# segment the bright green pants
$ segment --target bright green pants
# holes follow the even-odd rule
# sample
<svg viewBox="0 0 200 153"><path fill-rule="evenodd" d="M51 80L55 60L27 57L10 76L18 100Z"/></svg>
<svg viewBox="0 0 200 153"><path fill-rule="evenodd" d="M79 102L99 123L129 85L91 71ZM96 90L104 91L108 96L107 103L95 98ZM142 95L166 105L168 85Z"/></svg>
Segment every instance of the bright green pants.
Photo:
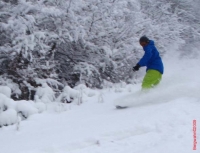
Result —
<svg viewBox="0 0 200 153"><path fill-rule="evenodd" d="M146 74L143 80L142 85L142 89L147 89L152 88L158 84L160 83L158 82L160 82L162 78L162 74L158 71L157 70L149 69Z"/></svg>

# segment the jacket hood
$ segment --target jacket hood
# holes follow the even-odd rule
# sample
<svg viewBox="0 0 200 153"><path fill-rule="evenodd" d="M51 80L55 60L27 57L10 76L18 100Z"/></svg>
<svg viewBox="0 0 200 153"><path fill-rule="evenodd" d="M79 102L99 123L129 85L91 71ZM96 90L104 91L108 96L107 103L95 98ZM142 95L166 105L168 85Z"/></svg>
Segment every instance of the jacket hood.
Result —
<svg viewBox="0 0 200 153"><path fill-rule="evenodd" d="M154 45L154 41L152 40L151 39L148 45Z"/></svg>
<svg viewBox="0 0 200 153"><path fill-rule="evenodd" d="M148 45L147 45L143 47L144 49L148 47L149 46L154 46L155 45L153 40L150 40Z"/></svg>

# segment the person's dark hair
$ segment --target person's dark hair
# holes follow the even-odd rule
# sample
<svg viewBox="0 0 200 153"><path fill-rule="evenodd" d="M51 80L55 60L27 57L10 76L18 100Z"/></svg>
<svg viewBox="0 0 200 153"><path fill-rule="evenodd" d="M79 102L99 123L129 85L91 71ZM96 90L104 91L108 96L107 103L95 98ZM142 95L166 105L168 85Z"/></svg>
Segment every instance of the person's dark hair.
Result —
<svg viewBox="0 0 200 153"><path fill-rule="evenodd" d="M145 36L142 36L139 40L139 42L147 42L148 43L149 42L149 38Z"/></svg>

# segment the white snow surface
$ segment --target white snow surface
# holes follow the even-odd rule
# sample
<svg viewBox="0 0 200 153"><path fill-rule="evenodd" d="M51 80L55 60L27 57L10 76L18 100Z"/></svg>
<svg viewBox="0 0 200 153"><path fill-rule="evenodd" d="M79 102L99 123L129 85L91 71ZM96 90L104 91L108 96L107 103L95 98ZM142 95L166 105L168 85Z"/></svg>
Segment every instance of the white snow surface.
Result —
<svg viewBox="0 0 200 153"><path fill-rule="evenodd" d="M46 111L41 114L36 114L32 115L26 120L22 121L16 131L16 125L0 128L0 152L3 153L181 153L193 153L193 120L197 120L197 153L200 149L199 143L200 141L200 128L199 124L200 118L200 81L199 60L171 60L165 61L164 58L165 68L165 72L161 84L157 87L146 93L141 93L141 84L133 85L128 85L118 86L119 90L116 91L116 87L112 88L110 87L101 91L97 90L93 90L94 96L88 96L86 101L80 105L72 104L66 104L65 109L57 108L61 111L53 112ZM114 103L130 105L130 108L119 110L115 109ZM101 100L98 99L100 94Z"/></svg>

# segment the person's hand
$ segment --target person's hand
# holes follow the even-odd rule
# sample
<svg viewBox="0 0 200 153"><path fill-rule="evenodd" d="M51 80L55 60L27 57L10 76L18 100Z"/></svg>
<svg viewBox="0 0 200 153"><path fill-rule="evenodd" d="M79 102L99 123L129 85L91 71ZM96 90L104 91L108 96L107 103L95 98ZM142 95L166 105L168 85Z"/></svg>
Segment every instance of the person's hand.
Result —
<svg viewBox="0 0 200 153"><path fill-rule="evenodd" d="M135 72L139 70L140 66L138 63L137 65L133 67L133 71Z"/></svg>

